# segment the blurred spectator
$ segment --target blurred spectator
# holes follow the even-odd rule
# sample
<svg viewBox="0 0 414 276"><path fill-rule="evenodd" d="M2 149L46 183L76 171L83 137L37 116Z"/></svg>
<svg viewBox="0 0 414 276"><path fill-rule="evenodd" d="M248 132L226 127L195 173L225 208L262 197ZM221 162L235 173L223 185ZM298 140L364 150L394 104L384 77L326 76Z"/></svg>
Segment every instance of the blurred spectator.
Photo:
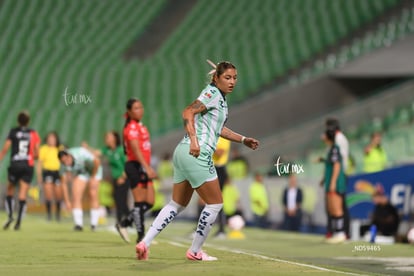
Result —
<svg viewBox="0 0 414 276"><path fill-rule="evenodd" d="M387 162L387 156L384 150L381 145L381 133L377 132L376 132L371 135L371 139L370 143L365 149L364 163L364 167L363 171L366 173L371 173L380 171L384 169L385 169Z"/></svg>
<svg viewBox="0 0 414 276"><path fill-rule="evenodd" d="M229 157L230 153L231 141L221 137L219 137L214 153L212 157L214 163L218 178L221 191L223 191L224 184L228 178L226 167ZM222 208L222 210L219 212L216 223L218 224L218 230L215 236L218 237L223 237L225 234L225 221L226 219Z"/></svg>
<svg viewBox="0 0 414 276"><path fill-rule="evenodd" d="M154 202L153 206L151 210L151 216L156 217L164 206L166 204L165 199L165 195L160 191L161 187L161 183L160 180L156 179L153 179L152 182L153 182L154 190Z"/></svg>
<svg viewBox="0 0 414 276"><path fill-rule="evenodd" d="M283 194L284 217L283 228L284 230L293 231L299 231L301 225L302 215L302 210L301 206L303 201L303 194L302 189L298 187L297 182L297 178L295 174L290 174L288 178L288 187L285 188Z"/></svg>
<svg viewBox="0 0 414 276"><path fill-rule="evenodd" d="M263 175L257 172L255 174L255 181L251 184L249 189L251 209L253 213L254 219L254 225L258 227L264 228L268 227L267 216L269 209L269 203L266 188L263 182Z"/></svg>
<svg viewBox="0 0 414 276"><path fill-rule="evenodd" d="M239 207L240 199L240 193L237 187L233 184L229 178L227 178L224 185L222 193L223 193L223 211L227 219L235 215L242 215L242 213Z"/></svg>
<svg viewBox="0 0 414 276"><path fill-rule="evenodd" d="M227 166L227 170L229 177L233 180L238 180L246 178L248 174L249 170L249 166L248 162L246 158L240 154L239 150L236 147L232 149L231 156L231 160L228 164Z"/></svg>
<svg viewBox="0 0 414 276"><path fill-rule="evenodd" d="M351 154L350 154L348 159L348 163L345 173L347 176L350 175L351 175L355 174L356 170L356 161L353 155Z"/></svg>
<svg viewBox="0 0 414 276"><path fill-rule="evenodd" d="M389 236L395 236L397 233L400 221L400 219L396 208L390 203L388 198L385 193L382 185L378 184L373 195L373 202L375 206L373 211L372 220L370 225L365 225L361 226L360 231L360 235L363 236L365 232L369 230L372 225L376 225L377 233L378 235Z"/></svg>
<svg viewBox="0 0 414 276"><path fill-rule="evenodd" d="M98 192L99 202L100 206L105 208L106 212L106 214L110 215L111 214L111 210L114 205L113 190L113 186L110 180L109 181L105 179L101 181Z"/></svg>
<svg viewBox="0 0 414 276"><path fill-rule="evenodd" d="M172 178L173 174L173 164L172 162L170 153L165 153L160 163L159 163L157 172L160 179Z"/></svg>

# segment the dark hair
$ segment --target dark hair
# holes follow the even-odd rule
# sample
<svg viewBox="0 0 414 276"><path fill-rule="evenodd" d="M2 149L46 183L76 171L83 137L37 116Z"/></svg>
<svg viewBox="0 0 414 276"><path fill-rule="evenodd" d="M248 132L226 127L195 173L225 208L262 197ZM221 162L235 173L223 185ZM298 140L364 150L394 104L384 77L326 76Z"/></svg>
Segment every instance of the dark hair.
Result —
<svg viewBox="0 0 414 276"><path fill-rule="evenodd" d="M127 101L126 106L127 111L130 111L131 110L134 103L136 102L140 102L140 100L136 98L131 98ZM125 114L126 119L125 123L125 127L130 121L130 118L127 112Z"/></svg>
<svg viewBox="0 0 414 276"><path fill-rule="evenodd" d="M140 100L136 98L131 98L127 101L126 105L126 109L129 110L131 110L134 103L136 102L140 102Z"/></svg>
<svg viewBox="0 0 414 276"><path fill-rule="evenodd" d="M65 150L60 150L58 153L58 157L59 161L63 156L66 156L70 154Z"/></svg>
<svg viewBox="0 0 414 276"><path fill-rule="evenodd" d="M331 128L328 128L325 132L326 138L330 141L335 142L335 138L336 130Z"/></svg>
<svg viewBox="0 0 414 276"><path fill-rule="evenodd" d="M47 138L51 135L55 136L56 141L56 145L54 146L59 147L60 145L60 141L59 136L56 131L50 131L44 138L44 143L47 143Z"/></svg>
<svg viewBox="0 0 414 276"><path fill-rule="evenodd" d="M118 132L114 130L107 132L110 133L114 136L115 140L115 143L117 147L121 145L121 140L120 136Z"/></svg>
<svg viewBox="0 0 414 276"><path fill-rule="evenodd" d="M336 130L340 130L340 125L338 119L334 118L330 117L332 118L327 118L326 121L326 128L328 129L332 129L336 131Z"/></svg>
<svg viewBox="0 0 414 276"><path fill-rule="evenodd" d="M21 111L18 115L17 120L20 126L24 126L23 127L28 125L30 120L30 116L28 112L26 111Z"/></svg>
<svg viewBox="0 0 414 276"><path fill-rule="evenodd" d="M216 68L214 74L212 76L211 80L214 84L214 78L215 76L219 77L228 69L236 69L235 65L234 65L230 62L226 61L222 61L216 65Z"/></svg>

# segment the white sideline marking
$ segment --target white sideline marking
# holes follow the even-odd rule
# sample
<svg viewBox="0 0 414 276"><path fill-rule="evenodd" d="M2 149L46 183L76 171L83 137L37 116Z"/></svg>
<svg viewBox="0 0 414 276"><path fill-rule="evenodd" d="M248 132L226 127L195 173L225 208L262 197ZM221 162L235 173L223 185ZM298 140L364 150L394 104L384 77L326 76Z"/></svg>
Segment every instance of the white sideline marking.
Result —
<svg viewBox="0 0 414 276"><path fill-rule="evenodd" d="M365 275L363 274L353 273L330 269L314 265L307 264L291 261L275 258L270 257L254 253L250 253L245 251L232 249L224 247L220 247L214 246L214 248L223 251L225 251L238 254L242 254L261 259L273 261L281 263L285 263L298 266L306 267L318 270L327 272L331 272L348 275L353 275L358 276ZM174 246L179 247L183 247L185 248L189 246L179 242L169 241L163 240L166 242ZM206 246L211 247L213 247L212 245L206 244Z"/></svg>

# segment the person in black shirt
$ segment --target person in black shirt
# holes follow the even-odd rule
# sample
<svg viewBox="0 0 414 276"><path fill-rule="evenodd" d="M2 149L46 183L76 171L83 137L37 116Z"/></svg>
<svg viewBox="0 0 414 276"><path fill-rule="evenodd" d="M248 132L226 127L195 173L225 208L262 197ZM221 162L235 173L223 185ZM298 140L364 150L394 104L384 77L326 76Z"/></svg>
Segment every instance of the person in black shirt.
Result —
<svg viewBox="0 0 414 276"><path fill-rule="evenodd" d="M27 193L30 187L34 172L34 162L38 157L40 141L39 135L35 130L28 128L30 117L27 112L20 112L18 115L18 122L19 126L10 130L9 134L0 153L0 162L11 148L10 163L8 170L8 183L6 195L6 204L8 215L8 219L3 227L4 230L8 229L11 224L14 220L13 215L13 198L16 186L19 185L18 197L19 201L18 217L14 229L19 230L20 228L22 216L26 203Z"/></svg>
<svg viewBox="0 0 414 276"><path fill-rule="evenodd" d="M372 218L371 225L362 226L360 231L361 236L373 225L375 225L377 229L377 234L385 236L395 236L397 233L400 221L400 219L396 208L390 203L388 198L385 194L382 185L377 185L376 190L373 196L373 201L375 205L373 213Z"/></svg>

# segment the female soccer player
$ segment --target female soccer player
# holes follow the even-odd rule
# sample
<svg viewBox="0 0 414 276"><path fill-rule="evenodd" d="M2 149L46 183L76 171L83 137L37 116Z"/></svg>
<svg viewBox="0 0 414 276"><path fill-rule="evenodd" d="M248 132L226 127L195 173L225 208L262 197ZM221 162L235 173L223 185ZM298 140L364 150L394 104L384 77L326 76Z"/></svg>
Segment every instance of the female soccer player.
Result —
<svg viewBox="0 0 414 276"><path fill-rule="evenodd" d="M144 224L144 214L154 205L154 189L151 180L157 177L155 170L150 166L151 158L151 150L150 135L147 129L142 122L142 118L144 114L144 107L140 100L132 98L127 101L126 107L127 111L125 115L126 120L123 132L125 152L127 156L127 161L125 165L125 171L134 199L134 207L131 211L129 218L117 225L117 229L122 238L127 241L125 228L131 225L132 221L135 223L137 234L137 243L141 241L145 233Z"/></svg>
<svg viewBox="0 0 414 276"><path fill-rule="evenodd" d="M60 171L64 197L65 197L65 203L72 207L72 213L75 225L74 231L83 231L83 220L82 197L87 185L89 184L90 210L90 216L91 230L94 231L98 223L99 217L99 207L98 192L100 180L102 179L102 168L100 165L100 160L83 147L77 147L59 151L58 156L62 166ZM67 184L70 177L72 181L72 204L69 200L67 190Z"/></svg>
<svg viewBox="0 0 414 276"><path fill-rule="evenodd" d="M47 212L47 219L50 221L52 218L52 206L51 204L54 197L56 207L56 220L59 221L60 219L61 202L63 198L62 186L60 184L60 177L59 173L60 167L60 162L58 158L58 152L62 147L59 140L58 134L55 132L49 132L46 137L45 144L40 147L39 154L39 159L36 166L37 170L38 183L39 185L43 184L46 208Z"/></svg>
<svg viewBox="0 0 414 276"><path fill-rule="evenodd" d="M8 215L8 219L3 227L4 230L8 229L11 224L14 220L13 215L13 198L16 186L19 185L18 193L19 205L17 221L14 227L15 230L20 230L22 215L25 209L27 193L30 187L34 171L34 162L38 156L40 140L38 133L34 130L27 127L31 118L27 112L20 112L17 118L19 126L10 130L9 134L0 153L0 162L7 153L10 147L11 147L10 165L8 169L8 183L6 195L6 204Z"/></svg>
<svg viewBox="0 0 414 276"><path fill-rule="evenodd" d="M211 83L205 88L194 102L184 109L182 114L186 135L177 146L173 155L174 173L174 183L172 199L160 212L143 239L136 247L136 252L138 260L147 260L149 248L152 241L188 204L195 189L206 204L200 216L192 245L186 254L187 259L198 261L210 261L218 259L208 255L201 249L214 222L223 205L223 200L215 168L212 160L212 156L216 148L217 141L219 136L245 145L253 149L257 148L259 143L256 139L243 136L224 126L228 113L226 95L232 92L237 82L237 71L235 66L228 62L220 62L212 72Z"/></svg>
<svg viewBox="0 0 414 276"><path fill-rule="evenodd" d="M339 243L345 241L346 239L344 224L344 214L343 195L346 191L346 179L342 163L342 158L339 146L335 144L335 130L328 128L325 133L325 143L330 147L325 162L325 168L324 187L326 194L327 206L328 214L332 220L333 236L327 239L327 243Z"/></svg>
<svg viewBox="0 0 414 276"><path fill-rule="evenodd" d="M119 229L121 221L129 215L129 209L127 203L127 199L129 190L129 186L126 182L126 176L124 172L124 168L126 160L124 150L121 144L121 139L119 133L116 131L110 131L105 134L105 146L100 150L91 148L85 141L82 146L90 151L98 157L102 156L106 158L109 164L111 172L112 182L114 190L113 196L114 196L116 211L117 224L116 224L118 231L124 231L121 235L128 243L129 241L128 232L124 229Z"/></svg>

